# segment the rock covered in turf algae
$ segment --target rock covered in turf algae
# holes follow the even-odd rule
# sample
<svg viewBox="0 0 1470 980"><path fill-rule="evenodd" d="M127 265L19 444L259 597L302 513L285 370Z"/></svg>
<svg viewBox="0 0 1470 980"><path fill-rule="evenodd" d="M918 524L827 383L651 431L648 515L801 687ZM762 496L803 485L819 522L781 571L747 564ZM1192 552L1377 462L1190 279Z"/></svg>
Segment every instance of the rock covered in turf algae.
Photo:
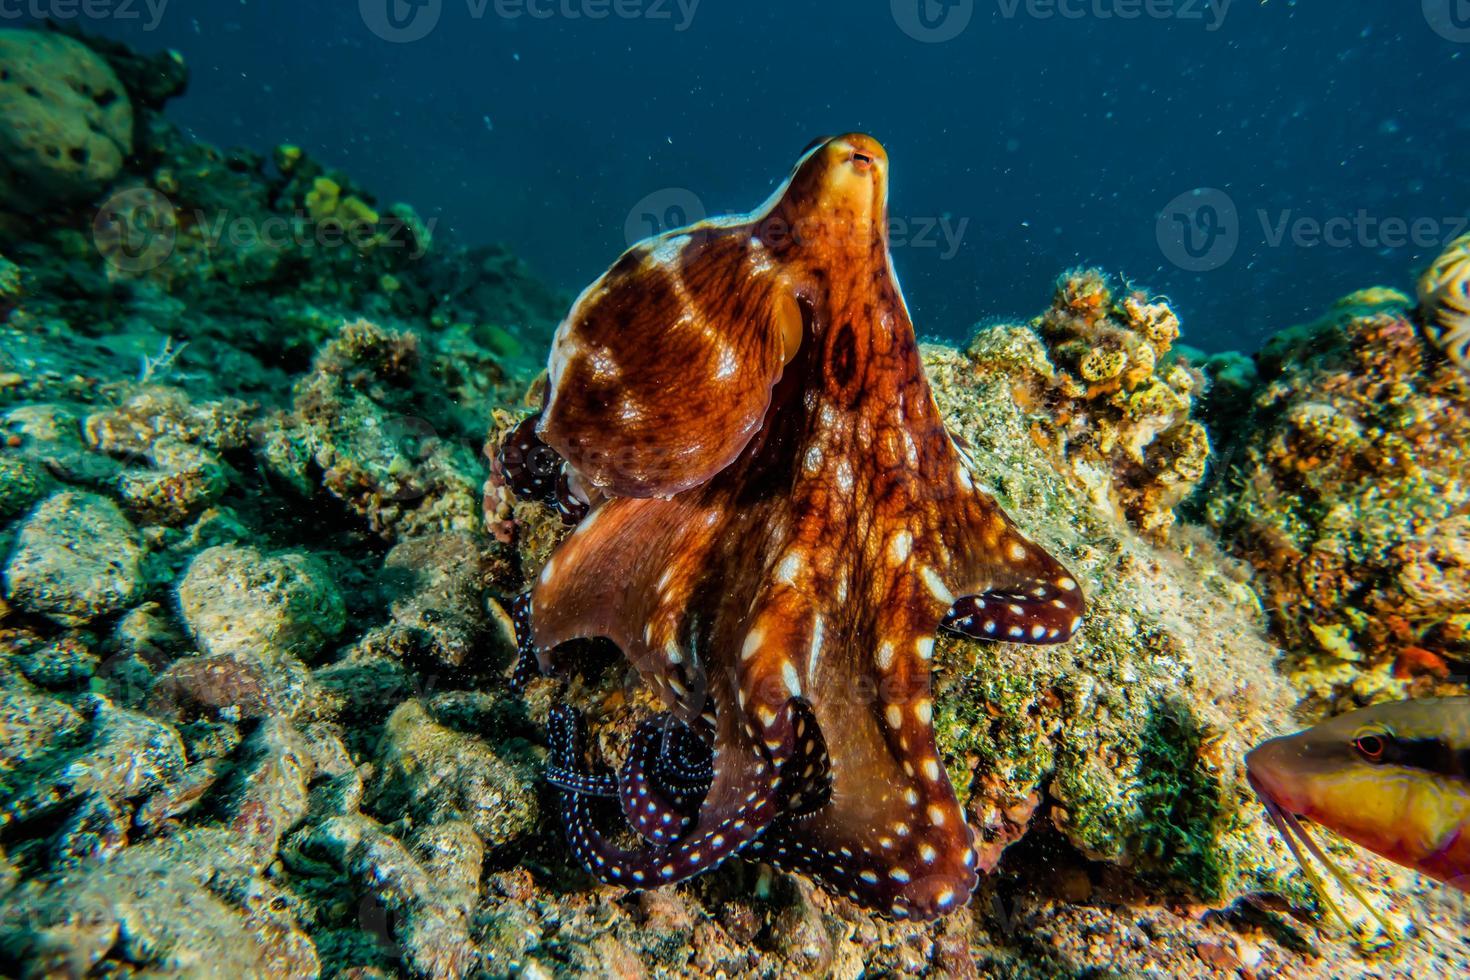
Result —
<svg viewBox="0 0 1470 980"><path fill-rule="evenodd" d="M465 820L490 847L503 846L535 828L538 812L535 789L538 777L529 755L512 756L504 745L499 752L488 743L437 723L417 699L402 703L387 720L378 750L377 777L370 791L371 809L390 820L406 814L423 823L441 823L455 818Z"/></svg>
<svg viewBox="0 0 1470 980"><path fill-rule="evenodd" d="M429 535L400 542L386 556L379 577L380 588L388 598L393 623L383 630L405 633L409 647L424 650L446 666L462 666L473 657L483 660L495 656L510 657L515 647L514 632L495 629L487 617L485 595L498 566L490 559L487 542L468 533ZM379 636L371 638L392 648L397 637Z"/></svg>
<svg viewBox="0 0 1470 980"><path fill-rule="evenodd" d="M155 681L149 698L152 709L171 717L238 719L295 715L306 701L310 680L305 664L345 628L344 602L323 563L304 553L265 554L248 546L220 545L201 551L191 562L177 589L180 611L202 654L174 662Z"/></svg>
<svg viewBox="0 0 1470 980"><path fill-rule="evenodd" d="M144 553L133 526L113 502L94 494L65 491L47 498L21 523L13 552L4 570L6 599L15 607L47 617L63 625L78 626L130 606L143 584L141 565Z"/></svg>
<svg viewBox="0 0 1470 980"><path fill-rule="evenodd" d="M202 652L252 657L285 654L308 660L345 628L345 610L341 597L324 564L307 554L290 552L268 556L253 548L238 546L216 546L201 552L193 560L178 587L179 608Z"/></svg>
<svg viewBox="0 0 1470 980"><path fill-rule="evenodd" d="M55 483L42 463L27 456L0 452L0 519L11 518L23 512L55 488Z"/></svg>
<svg viewBox="0 0 1470 980"><path fill-rule="evenodd" d="M229 975L309 978L319 975L320 965L314 945L295 922L294 899L261 876L275 854L281 836L302 819L306 812L307 784L316 770L309 743L287 723L273 720L262 725L245 748L228 792L221 795L225 826L198 827L122 849L106 860L90 860L63 872L51 872L26 881L0 900L0 968L23 966L25 976L73 976L134 970L152 975L218 975L223 967Z"/></svg>
<svg viewBox="0 0 1470 980"><path fill-rule="evenodd" d="M471 450L440 432L440 427L422 415L413 388L431 384L420 376L418 339L413 333L397 333L366 321L345 324L336 338L321 348L311 373L296 384L292 412L275 414L262 427L257 450L266 468L305 495L314 492L317 483L379 534L390 540L435 532L471 531L477 528L479 470Z"/></svg>
<svg viewBox="0 0 1470 980"><path fill-rule="evenodd" d="M107 63L79 41L56 34L0 29L0 126L0 206L24 212L60 204L80 203L104 190L120 171L133 143L133 111L122 85Z"/></svg>
<svg viewBox="0 0 1470 980"><path fill-rule="evenodd" d="M457 978L467 975L477 963L477 950L470 934L471 917L476 906L485 847L469 825L457 820L418 829L410 848L388 833L378 822L357 812L332 816L307 829L291 841L289 855L300 855L310 861L326 861L345 872L356 888L367 895L361 918L365 928L382 927L381 939L394 945L414 976Z"/></svg>
<svg viewBox="0 0 1470 980"><path fill-rule="evenodd" d="M980 333L967 356L946 347L925 349L926 368L950 429L967 439L976 472L1024 531L1073 570L1088 598L1087 620L1077 639L1057 647L1027 647L941 637L936 649L936 733L951 774L980 833L984 863L993 864L1005 846L1021 834L1044 798L1053 824L1086 856L1132 867L1213 902L1263 884L1277 859L1265 842L1240 763L1247 748L1289 724L1293 697L1271 665L1278 652L1265 640L1257 601L1208 543L1178 534L1189 553L1163 551L1107 509L1097 507L1075 473L1031 435L1048 418L1012 395L1044 350L1028 328L1008 326Z"/></svg>
<svg viewBox="0 0 1470 980"><path fill-rule="evenodd" d="M123 470L117 480L118 492L129 509L144 521L175 525L183 523L220 498L229 486L229 470L219 454L248 445L253 405L233 399L197 403L179 389L153 385L131 396L120 406L88 415L83 427L89 447L135 465Z"/></svg>
<svg viewBox="0 0 1470 980"><path fill-rule="evenodd" d="M1294 681L1323 698L1401 697L1430 693L1470 658L1470 460L1470 379L1427 340L1408 315L1409 298L1391 290L1371 289L1346 297L1318 322L1279 333L1259 355L1263 383L1231 471L1208 506L1212 521L1259 574L1275 626L1293 653ZM1451 682L1442 693L1464 693Z"/></svg>

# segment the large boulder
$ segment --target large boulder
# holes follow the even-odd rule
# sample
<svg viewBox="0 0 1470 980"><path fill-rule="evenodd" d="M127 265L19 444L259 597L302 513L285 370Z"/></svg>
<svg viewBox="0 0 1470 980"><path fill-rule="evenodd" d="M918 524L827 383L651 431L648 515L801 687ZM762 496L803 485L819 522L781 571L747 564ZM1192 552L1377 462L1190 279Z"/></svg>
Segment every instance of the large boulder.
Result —
<svg viewBox="0 0 1470 980"><path fill-rule="evenodd" d="M15 30L0 30L0 153L0 207L31 214L56 205L84 202L104 190L120 171L133 143L133 109L123 86L106 62L82 43L62 35Z"/></svg>

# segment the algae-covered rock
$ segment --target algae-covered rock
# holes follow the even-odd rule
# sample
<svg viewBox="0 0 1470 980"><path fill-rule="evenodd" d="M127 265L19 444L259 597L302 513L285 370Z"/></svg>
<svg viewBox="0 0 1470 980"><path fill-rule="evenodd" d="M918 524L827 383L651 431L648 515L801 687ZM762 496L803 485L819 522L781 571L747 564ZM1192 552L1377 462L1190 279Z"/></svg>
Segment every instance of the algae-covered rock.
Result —
<svg viewBox="0 0 1470 980"><path fill-rule="evenodd" d="M0 519L14 517L24 511L55 488L55 482L43 465L29 457L16 454L0 452Z"/></svg>
<svg viewBox="0 0 1470 980"><path fill-rule="evenodd" d="M218 546L204 550L194 558L178 587L179 608L200 649L215 655L235 654L258 658L281 653L309 659L343 630L346 616L342 599L324 564L304 553L266 555L250 547Z"/></svg>
<svg viewBox="0 0 1470 980"><path fill-rule="evenodd" d="M0 115L0 206L23 212L37 211L52 205L78 203L102 191L119 174L133 142L133 111L122 85L107 63L83 44L62 35L16 30L0 30Z"/></svg>
<svg viewBox="0 0 1470 980"><path fill-rule="evenodd" d="M285 893L259 876L258 858L245 836L226 828L206 828L141 844L71 872L45 875L26 882L0 900L0 966L23 967L25 976L84 976L95 970L152 972L156 975L218 976L226 962L229 975L313 978L319 975L319 960L311 940L300 929Z"/></svg>
<svg viewBox="0 0 1470 980"><path fill-rule="evenodd" d="M387 554L379 578L395 625L389 628L406 631L412 644L448 666L461 666L473 656L508 655L515 645L487 621L485 594L496 565L488 555L488 542L468 533L430 535L401 542ZM480 645L489 639L499 639L501 649L485 648Z"/></svg>
<svg viewBox="0 0 1470 980"><path fill-rule="evenodd" d="M18 608L45 616L64 625L83 625L105 615L122 610L132 602L143 585L141 566L143 551L134 528L113 502L94 494L65 491L47 498L22 522L11 557L4 570L6 599Z"/></svg>
<svg viewBox="0 0 1470 980"><path fill-rule="evenodd" d="M177 732L166 723L142 713L114 706L108 699L93 695L85 699L84 711L88 716L85 732L76 732L85 739L76 749L34 764L27 780L14 788L14 792L0 804L0 828L50 811L67 802L90 797L113 801L131 800L146 795L176 778L186 766L185 753Z"/></svg>
<svg viewBox="0 0 1470 980"><path fill-rule="evenodd" d="M1073 571L1088 598L1087 620L1077 639L1055 648L941 638L936 651L936 731L953 776L981 833L982 854L990 865L1040 812L1086 856L1122 865L1214 902L1262 886L1282 864L1265 844L1240 761L1248 747L1288 723L1293 702L1289 688L1272 667L1277 652L1267 638L1255 595L1231 575L1230 565L1203 538L1186 538L1187 554L1163 551L1109 510L1097 508L1075 471L1031 435L1044 410L1012 397L1014 385L1032 371L1014 360L1036 347L1030 329L997 328L979 338L969 357L946 348L925 349L926 368L950 428L968 441L977 472L1020 526Z"/></svg>
<svg viewBox="0 0 1470 980"><path fill-rule="evenodd" d="M490 847L504 846L535 827L538 811L534 786L537 778L524 751L516 755L513 746L501 746L498 752L485 742L436 723L419 700L410 700L397 707L386 723L378 753L378 775L370 791L370 804L375 813L388 814L408 813L420 822L437 823L452 819L465 820Z"/></svg>
<svg viewBox="0 0 1470 980"><path fill-rule="evenodd" d="M470 934L471 918L476 902L485 848L469 825L457 820L423 828L416 833L411 850L371 818L354 813L334 816L298 836L291 844L292 853L308 860L329 862L346 874L352 886L366 898L360 923L366 928L381 927L379 939L390 946L389 955L401 955L414 976L456 978L466 976L475 966L479 953Z"/></svg>

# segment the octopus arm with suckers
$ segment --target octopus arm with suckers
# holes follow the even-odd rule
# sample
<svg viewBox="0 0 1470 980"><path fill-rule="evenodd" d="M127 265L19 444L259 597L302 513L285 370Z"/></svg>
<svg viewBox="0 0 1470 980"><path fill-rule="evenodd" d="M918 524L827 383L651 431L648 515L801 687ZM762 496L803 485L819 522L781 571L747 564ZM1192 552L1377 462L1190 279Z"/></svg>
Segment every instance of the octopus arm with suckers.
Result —
<svg viewBox="0 0 1470 980"><path fill-rule="evenodd" d="M936 630L1020 643L1063 643L1081 626L1084 603L1079 585L1057 561L1027 538L973 479L970 462L946 430L924 374L913 327L890 264L887 235L888 156L875 139L855 134L814 143L770 202L748 215L712 220L634 246L579 298L553 340L547 399L535 434L563 458L596 503L541 570L530 596L526 647L547 666L551 648L581 637L609 637L662 697L668 714L634 740L687 728L678 753L641 740L617 780L619 803L644 840L623 848L594 824L591 800L612 791L613 778L586 774L580 718L559 708L552 742L570 840L579 859L602 880L637 888L687 879L741 851L813 877L861 904L897 917L931 918L965 903L978 878L973 838L935 746L930 673ZM669 772L702 773L674 792Z"/></svg>

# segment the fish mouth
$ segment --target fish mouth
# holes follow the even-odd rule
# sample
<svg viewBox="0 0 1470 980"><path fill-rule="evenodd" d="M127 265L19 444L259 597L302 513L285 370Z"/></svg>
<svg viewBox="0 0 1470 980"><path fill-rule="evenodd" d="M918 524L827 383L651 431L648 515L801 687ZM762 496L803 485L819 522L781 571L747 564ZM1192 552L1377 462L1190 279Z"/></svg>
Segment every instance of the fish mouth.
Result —
<svg viewBox="0 0 1470 980"><path fill-rule="evenodd" d="M1316 842L1301 822L1302 816L1280 805L1259 776L1248 768L1246 775L1249 784L1262 804L1270 821L1279 833L1318 897L1351 936L1359 932L1328 891L1319 871L1308 860L1302 848L1319 862L1344 889L1376 920L1391 943L1401 938L1399 931L1392 925L1375 904L1370 901L1355 881L1334 862Z"/></svg>

